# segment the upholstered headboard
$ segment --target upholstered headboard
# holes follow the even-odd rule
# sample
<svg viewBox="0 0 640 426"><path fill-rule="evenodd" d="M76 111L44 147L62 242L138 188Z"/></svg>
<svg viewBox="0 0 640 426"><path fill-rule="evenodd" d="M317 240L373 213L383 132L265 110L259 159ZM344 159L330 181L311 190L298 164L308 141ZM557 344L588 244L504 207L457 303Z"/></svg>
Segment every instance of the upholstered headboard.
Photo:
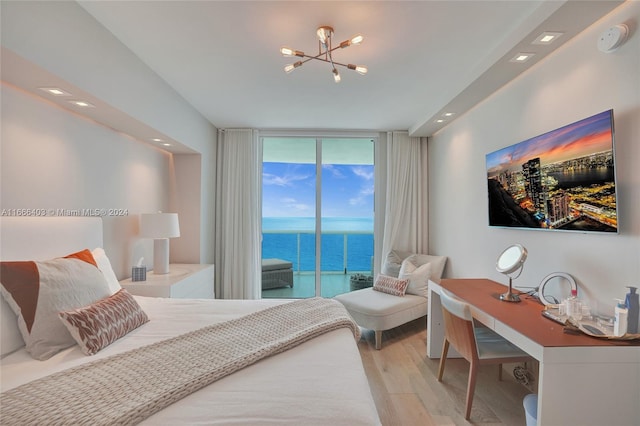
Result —
<svg viewBox="0 0 640 426"><path fill-rule="evenodd" d="M0 221L0 260L43 260L66 255L73 252L87 248L92 249L96 247L102 247L103 241L103 234L102 219L98 217L2 217Z"/></svg>
<svg viewBox="0 0 640 426"><path fill-rule="evenodd" d="M44 260L64 256L85 249L92 249L103 246L103 232L102 219L95 217L1 217L0 222L0 260L4 261L29 260ZM1 339L0 350L2 355L11 352L21 346L22 339L18 330L16 317L4 299L0 297L0 315L1 319L0 334Z"/></svg>

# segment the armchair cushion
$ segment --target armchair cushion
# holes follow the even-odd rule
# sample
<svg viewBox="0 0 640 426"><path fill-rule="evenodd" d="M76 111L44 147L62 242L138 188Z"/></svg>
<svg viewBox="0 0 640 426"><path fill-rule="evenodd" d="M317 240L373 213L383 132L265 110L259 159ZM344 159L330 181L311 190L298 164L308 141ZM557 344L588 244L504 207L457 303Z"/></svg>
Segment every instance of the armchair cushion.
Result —
<svg viewBox="0 0 640 426"><path fill-rule="evenodd" d="M428 297L428 282L431 277L432 265L431 263L426 263L422 265L418 266L413 263L414 256L407 257L403 262L399 274L399 278L408 280L408 285L406 291L407 294L412 294L425 297Z"/></svg>
<svg viewBox="0 0 640 426"><path fill-rule="evenodd" d="M427 263L432 263L430 279L437 282L441 279L445 266L447 258L446 256L438 256L422 254L417 254L409 252L397 250L391 250L388 254L382 267L381 273L388 276L398 277L404 260L410 257L412 258L412 263L417 267Z"/></svg>
<svg viewBox="0 0 640 426"><path fill-rule="evenodd" d="M427 314L427 299L423 297L409 294L407 294L403 297L397 297L384 293L372 290L372 288L367 288L335 296L335 299L343 303L352 317L357 324L367 329L378 330L387 330L406 323Z"/></svg>

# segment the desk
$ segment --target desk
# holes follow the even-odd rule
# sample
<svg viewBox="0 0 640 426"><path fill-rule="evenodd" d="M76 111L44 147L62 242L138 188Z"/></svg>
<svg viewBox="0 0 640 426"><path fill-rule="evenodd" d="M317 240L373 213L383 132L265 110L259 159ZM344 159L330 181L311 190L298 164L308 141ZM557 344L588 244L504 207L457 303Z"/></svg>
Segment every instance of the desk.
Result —
<svg viewBox="0 0 640 426"><path fill-rule="evenodd" d="M431 358L440 358L444 334L440 290L444 288L469 303L474 317L528 353L539 362L538 395L538 424L555 426L574 425L640 425L640 346L626 342L613 342L581 335L564 334L562 325L541 316L543 306L536 301L525 298L519 304L499 301L499 295L506 291L506 286L487 279L443 279L440 284L430 281L427 323L427 355ZM450 349L449 358L458 355Z"/></svg>

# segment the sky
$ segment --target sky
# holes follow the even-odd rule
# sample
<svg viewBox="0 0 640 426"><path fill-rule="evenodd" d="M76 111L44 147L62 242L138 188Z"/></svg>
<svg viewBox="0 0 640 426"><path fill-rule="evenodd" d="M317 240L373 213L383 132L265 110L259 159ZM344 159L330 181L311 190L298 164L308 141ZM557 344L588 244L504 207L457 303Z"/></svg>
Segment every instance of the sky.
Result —
<svg viewBox="0 0 640 426"><path fill-rule="evenodd" d="M315 164L305 164L270 162L263 162L263 217L315 217L315 202L316 180ZM374 173L374 165L326 165L322 165L322 217L373 217Z"/></svg>
<svg viewBox="0 0 640 426"><path fill-rule="evenodd" d="M549 164L583 156L594 153L612 150L613 145L612 124L613 111L609 110L555 130L489 154L486 157L488 174L494 176L507 170L521 170L522 164L533 158L539 157L542 165Z"/></svg>

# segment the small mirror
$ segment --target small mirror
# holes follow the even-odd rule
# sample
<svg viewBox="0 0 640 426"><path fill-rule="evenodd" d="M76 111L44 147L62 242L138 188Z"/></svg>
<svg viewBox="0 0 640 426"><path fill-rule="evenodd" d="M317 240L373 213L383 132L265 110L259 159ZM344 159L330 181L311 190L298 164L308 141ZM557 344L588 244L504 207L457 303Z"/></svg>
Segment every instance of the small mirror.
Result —
<svg viewBox="0 0 640 426"><path fill-rule="evenodd" d="M541 302L545 305L553 307L557 307L561 302L571 295L571 289L577 289L575 280L570 274L561 272L554 272L545 277L538 288L538 296Z"/></svg>
<svg viewBox="0 0 640 426"><path fill-rule="evenodd" d="M501 255L498 258L496 265L496 270L508 276L509 278L509 288L508 292L501 295L500 299L504 301L513 302L520 302L520 297L512 292L512 282L513 278L510 274L519 271L517 276L515 278L519 276L522 271L523 265L527 257L527 251L521 244L514 244L503 251Z"/></svg>
<svg viewBox="0 0 640 426"><path fill-rule="evenodd" d="M527 255L527 251L523 246L519 244L515 244L505 249L499 257L497 261L496 270L504 274L509 274L514 272L519 269L526 259Z"/></svg>

